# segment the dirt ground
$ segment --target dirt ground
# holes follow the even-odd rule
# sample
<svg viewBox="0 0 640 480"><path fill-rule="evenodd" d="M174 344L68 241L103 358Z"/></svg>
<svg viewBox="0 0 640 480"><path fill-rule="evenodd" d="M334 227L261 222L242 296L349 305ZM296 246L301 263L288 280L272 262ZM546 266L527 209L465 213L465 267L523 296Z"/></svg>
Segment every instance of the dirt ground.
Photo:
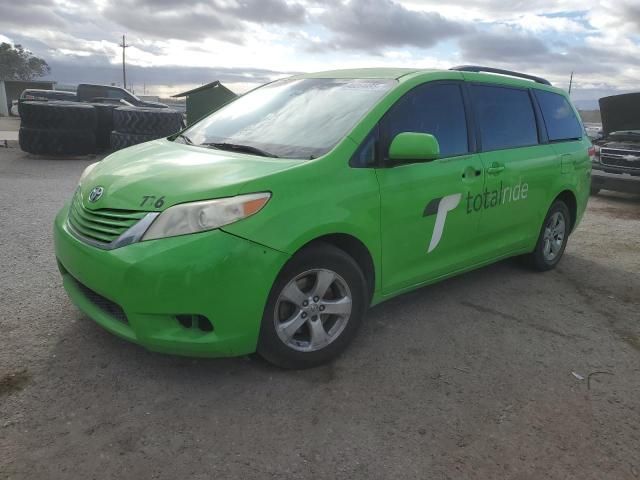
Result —
<svg viewBox="0 0 640 480"><path fill-rule="evenodd" d="M61 286L53 255L51 227L54 214L71 194L83 168L94 159L57 160L32 158L15 149L0 149L0 478L17 479L215 479L316 478L339 479L640 479L640 198L605 192L591 199L585 219L571 238L560 267L544 275L527 271L514 261L506 261L403 296L371 309L368 320L351 348L334 364L308 371L280 371L255 358L196 360L153 354L106 333L71 305Z"/></svg>

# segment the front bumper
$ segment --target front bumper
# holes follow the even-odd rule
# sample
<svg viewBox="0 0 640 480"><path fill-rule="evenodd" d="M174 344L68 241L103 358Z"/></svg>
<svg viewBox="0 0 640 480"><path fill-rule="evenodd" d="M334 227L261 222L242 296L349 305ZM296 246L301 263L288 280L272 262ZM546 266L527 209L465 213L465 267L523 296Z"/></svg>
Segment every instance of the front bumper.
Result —
<svg viewBox="0 0 640 480"><path fill-rule="evenodd" d="M629 174L621 171L619 172L614 172L610 167L603 171L603 167L599 165L593 165L591 182L592 188L610 190L627 193L636 194L640 194L640 176L629 175Z"/></svg>
<svg viewBox="0 0 640 480"><path fill-rule="evenodd" d="M83 243L70 233L67 221L68 205L56 217L54 229L55 250L66 291L78 308L110 332L153 351L180 355L213 357L244 355L255 351L263 312L270 289L278 273L289 257L285 254L219 230L137 243L109 251L102 250ZM213 324L213 331L206 332L194 327L187 328L177 320L176 315L203 315Z"/></svg>

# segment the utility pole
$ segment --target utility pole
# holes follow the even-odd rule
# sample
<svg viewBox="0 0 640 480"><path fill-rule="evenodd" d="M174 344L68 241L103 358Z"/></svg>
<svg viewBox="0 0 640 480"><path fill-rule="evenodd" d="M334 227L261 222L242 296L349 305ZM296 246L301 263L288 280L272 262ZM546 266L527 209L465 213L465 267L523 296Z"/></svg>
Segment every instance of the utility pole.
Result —
<svg viewBox="0 0 640 480"><path fill-rule="evenodd" d="M570 76L570 80L568 92L569 96L571 94L572 84L574 72L572 71Z"/></svg>
<svg viewBox="0 0 640 480"><path fill-rule="evenodd" d="M126 71L125 64L126 66L125 57L125 49L131 45L126 44L125 39L125 35L123 35L122 38L122 43L119 45L122 49L122 61L123 83L123 88L126 89Z"/></svg>

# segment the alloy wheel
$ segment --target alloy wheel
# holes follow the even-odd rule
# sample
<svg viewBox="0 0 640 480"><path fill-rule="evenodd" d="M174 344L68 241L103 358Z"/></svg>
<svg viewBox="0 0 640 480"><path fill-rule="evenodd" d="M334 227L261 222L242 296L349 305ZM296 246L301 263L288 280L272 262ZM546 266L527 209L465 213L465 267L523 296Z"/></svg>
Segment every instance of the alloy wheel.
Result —
<svg viewBox="0 0 640 480"><path fill-rule="evenodd" d="M556 211L549 219L545 227L543 238L544 243L543 250L544 259L548 262L553 262L560 253L562 248L566 231L566 222L562 212Z"/></svg>
<svg viewBox="0 0 640 480"><path fill-rule="evenodd" d="M292 279L282 290L275 305L274 317L275 329L282 342L292 349L303 352L317 351L325 347L338 338L348 323L351 313L353 300L349 287L343 278L334 271L326 269L313 269L304 272Z"/></svg>

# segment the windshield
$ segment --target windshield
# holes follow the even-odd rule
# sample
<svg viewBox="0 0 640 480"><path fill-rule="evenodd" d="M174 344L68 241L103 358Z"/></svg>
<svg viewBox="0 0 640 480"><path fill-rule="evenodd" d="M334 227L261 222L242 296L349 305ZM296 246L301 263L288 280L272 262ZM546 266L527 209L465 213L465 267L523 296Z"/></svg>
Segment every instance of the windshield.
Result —
<svg viewBox="0 0 640 480"><path fill-rule="evenodd" d="M184 136L195 145L208 144L217 148L228 146L247 146L267 153L273 156L289 158L315 158L330 151L396 82L392 80L326 79L293 79L278 81L249 92L185 131Z"/></svg>

